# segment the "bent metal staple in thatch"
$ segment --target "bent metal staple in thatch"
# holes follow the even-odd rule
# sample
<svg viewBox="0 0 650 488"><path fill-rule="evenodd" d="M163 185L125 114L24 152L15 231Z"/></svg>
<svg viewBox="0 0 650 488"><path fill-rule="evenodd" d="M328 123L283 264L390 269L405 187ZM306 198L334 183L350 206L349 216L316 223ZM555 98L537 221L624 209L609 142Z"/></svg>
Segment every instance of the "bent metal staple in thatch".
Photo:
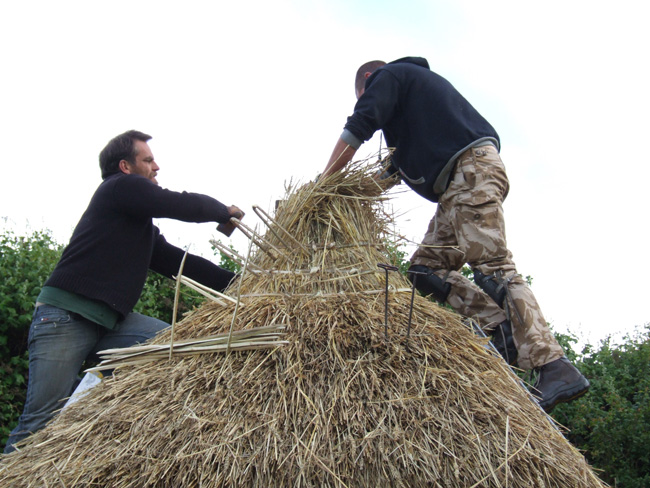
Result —
<svg viewBox="0 0 650 488"><path fill-rule="evenodd" d="M157 360L122 367L89 394L62 412L50 425L27 440L18 452L2 457L0 486L24 487L59 486L145 487L291 486L578 487L603 487L580 453L567 442L559 430L531 399L504 362L464 325L458 316L416 295L408 344L405 337L410 308L410 285L400 273L390 273L388 336L384 330L384 270L376 266L386 262L387 227L392 221L382 210L382 189L369 176L371 168L360 164L341 174L290 191L273 216L267 218L270 228L251 254L244 278L227 293L241 301L236 317L232 301L208 302L175 325L173 344L188 344L194 339L248 329L276 327L282 339L272 348L178 356L164 352ZM168 329L152 342L169 346L173 339Z"/></svg>

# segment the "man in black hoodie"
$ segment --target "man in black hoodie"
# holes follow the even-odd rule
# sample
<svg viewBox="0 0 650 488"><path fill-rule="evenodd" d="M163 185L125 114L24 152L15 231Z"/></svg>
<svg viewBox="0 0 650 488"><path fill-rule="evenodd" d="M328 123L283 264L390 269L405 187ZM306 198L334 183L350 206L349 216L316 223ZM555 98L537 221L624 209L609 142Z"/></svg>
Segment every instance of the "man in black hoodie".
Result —
<svg viewBox="0 0 650 488"><path fill-rule="evenodd" d="M4 452L13 452L15 443L42 428L62 406L61 400L71 395L84 360L96 358L96 353L101 350L128 346L147 341L169 325L161 321L132 311L141 294L149 268L169 278L178 273L184 251L168 243L153 223L151 218L170 218L187 222L229 222L231 216L242 216L243 212L233 205L229 207L206 195L166 190L159 187L156 178L159 168L147 143L151 136L137 131L129 131L112 139L99 155L103 181L98 187L54 270L44 285L38 298L29 334L29 378L26 402L18 424L9 437ZM198 256L188 254L183 269L183 274L213 289L224 290L234 278L234 274Z"/></svg>
<svg viewBox="0 0 650 488"><path fill-rule="evenodd" d="M506 242L502 205L509 189L508 178L499 155L500 141L497 132L447 80L433 72L424 58L403 58L390 63L371 61L361 66L356 75L355 90L358 101L333 151L322 176L339 171L352 159L358 148L378 130L382 130L388 146L394 148L389 167L381 177L400 178L422 197L439 205L422 242L412 257L409 277L421 292L449 305L461 314L477 320L506 361L523 369L536 369L539 373L534 393L540 397L540 404L548 413L557 403L569 401L584 394L589 386L587 379L569 362L549 329L534 295L517 271ZM464 277L459 271L467 262L474 271L474 282Z"/></svg>

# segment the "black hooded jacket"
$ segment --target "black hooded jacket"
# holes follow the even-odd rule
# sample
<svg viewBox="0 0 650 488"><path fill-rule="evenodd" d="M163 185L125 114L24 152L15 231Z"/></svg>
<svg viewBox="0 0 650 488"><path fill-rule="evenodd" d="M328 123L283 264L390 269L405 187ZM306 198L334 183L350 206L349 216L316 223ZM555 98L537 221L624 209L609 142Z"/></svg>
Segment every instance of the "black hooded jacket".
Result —
<svg viewBox="0 0 650 488"><path fill-rule="evenodd" d="M426 199L437 202L441 194L446 190L455 161L461 153L470 147L490 142L499 149L499 138L496 131L448 81L430 70L425 58L409 57L394 61L378 69L366 80L365 91L356 104L353 115L349 117L344 129L361 142L369 140L377 130L381 129L389 147L395 147L392 163L400 173L403 179L411 188Z"/></svg>

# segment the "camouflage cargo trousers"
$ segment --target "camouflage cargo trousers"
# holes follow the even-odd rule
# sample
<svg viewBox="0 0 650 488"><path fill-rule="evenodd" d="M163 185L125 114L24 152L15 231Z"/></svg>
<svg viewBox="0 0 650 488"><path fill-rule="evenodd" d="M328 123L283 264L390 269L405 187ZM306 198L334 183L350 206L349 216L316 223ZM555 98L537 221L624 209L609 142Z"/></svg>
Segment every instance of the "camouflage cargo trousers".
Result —
<svg viewBox="0 0 650 488"><path fill-rule="evenodd" d="M446 302L461 315L474 318L486 332L490 330L507 319L505 311L477 285L459 272L465 263L489 276L498 272L508 284L507 302L510 313L514 341L518 351L518 366L523 369L536 368L561 357L564 353L549 329L531 289L516 270L511 252L507 249L502 204L508 193L509 185L504 166L495 147L489 145L468 149L459 157L450 185L441 197L422 243L411 258L411 264L431 267L437 276L452 286Z"/></svg>

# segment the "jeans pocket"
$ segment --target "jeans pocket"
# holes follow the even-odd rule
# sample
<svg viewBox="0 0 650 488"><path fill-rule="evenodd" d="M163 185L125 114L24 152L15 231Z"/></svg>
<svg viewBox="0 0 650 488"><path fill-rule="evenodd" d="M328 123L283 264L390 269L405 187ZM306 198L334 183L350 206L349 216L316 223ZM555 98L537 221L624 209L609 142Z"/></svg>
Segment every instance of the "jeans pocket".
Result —
<svg viewBox="0 0 650 488"><path fill-rule="evenodd" d="M73 319L71 313L67 311L54 306L46 305L42 305L36 309L29 332L28 343L31 343L34 338L38 335L46 335L48 334L59 326L70 323Z"/></svg>
<svg viewBox="0 0 650 488"><path fill-rule="evenodd" d="M48 324L57 323L66 323L72 321L71 313L58 307L47 305L41 305L35 312L32 322L35 327L43 326Z"/></svg>

